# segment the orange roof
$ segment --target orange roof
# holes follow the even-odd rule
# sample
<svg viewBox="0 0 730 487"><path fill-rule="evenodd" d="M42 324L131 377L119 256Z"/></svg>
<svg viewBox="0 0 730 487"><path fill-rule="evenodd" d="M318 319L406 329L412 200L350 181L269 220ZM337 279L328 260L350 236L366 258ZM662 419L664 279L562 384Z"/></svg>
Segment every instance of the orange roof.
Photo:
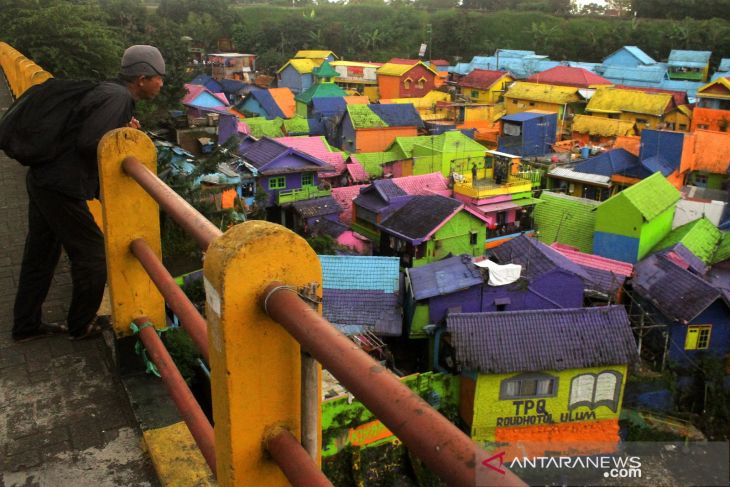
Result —
<svg viewBox="0 0 730 487"><path fill-rule="evenodd" d="M696 130L693 134L689 136L690 140L688 144L685 144L685 150L691 151L689 156L687 169L691 170L704 171L717 174L726 174L730 163L730 158L727 149L730 145L730 133L701 130Z"/></svg>
<svg viewBox="0 0 730 487"><path fill-rule="evenodd" d="M296 103L293 92L288 88L270 88L269 91L272 97L284 114L286 118L293 118L296 113Z"/></svg>
<svg viewBox="0 0 730 487"><path fill-rule="evenodd" d="M347 105L366 105L370 103L369 97L365 96L346 96L342 98L344 98Z"/></svg>
<svg viewBox="0 0 730 487"><path fill-rule="evenodd" d="M639 136L619 136L615 138L614 143L612 147L614 149L621 148L625 150L638 157L640 152L640 146L641 140Z"/></svg>

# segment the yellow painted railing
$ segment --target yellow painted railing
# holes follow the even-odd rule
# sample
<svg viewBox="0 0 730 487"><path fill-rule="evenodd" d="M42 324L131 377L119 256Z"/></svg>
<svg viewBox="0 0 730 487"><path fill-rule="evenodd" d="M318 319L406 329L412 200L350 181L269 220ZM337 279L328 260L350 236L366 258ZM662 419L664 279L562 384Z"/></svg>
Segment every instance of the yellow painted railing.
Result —
<svg viewBox="0 0 730 487"><path fill-rule="evenodd" d="M11 91L16 98L33 85L42 83L53 76L39 66L34 62L6 43L0 41L0 66L4 73Z"/></svg>

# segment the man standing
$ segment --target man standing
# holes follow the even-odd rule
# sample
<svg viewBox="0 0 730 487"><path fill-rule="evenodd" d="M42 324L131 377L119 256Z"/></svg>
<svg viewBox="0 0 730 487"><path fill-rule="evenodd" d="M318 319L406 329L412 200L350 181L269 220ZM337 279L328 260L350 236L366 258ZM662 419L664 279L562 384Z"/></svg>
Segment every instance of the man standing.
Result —
<svg viewBox="0 0 730 487"><path fill-rule="evenodd" d="M126 49L122 58L119 77L114 80L102 82L85 95L71 115L60 155L52 162L31 168L27 175L27 189L29 197L28 229L14 309L13 340L24 341L52 334L69 332L71 339L83 339L98 335L102 330L96 314L101 302L106 281L106 266L103 236L88 208L87 201L99 196L99 184L96 152L99 141L108 131L126 126L139 129L139 123L133 116L135 101L152 99L159 94L165 73L165 62L158 49L148 45L135 45ZM49 290L63 246L70 260L73 290L66 325L42 322L42 305Z"/></svg>

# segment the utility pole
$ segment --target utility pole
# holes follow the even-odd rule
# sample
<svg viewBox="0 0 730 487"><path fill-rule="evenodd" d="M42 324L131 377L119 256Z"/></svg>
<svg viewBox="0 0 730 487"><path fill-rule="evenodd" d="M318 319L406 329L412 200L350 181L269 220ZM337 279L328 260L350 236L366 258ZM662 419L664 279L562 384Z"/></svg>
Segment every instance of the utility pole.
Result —
<svg viewBox="0 0 730 487"><path fill-rule="evenodd" d="M426 26L428 38L428 45L429 61L429 65L431 65L432 57L432 24L430 23Z"/></svg>

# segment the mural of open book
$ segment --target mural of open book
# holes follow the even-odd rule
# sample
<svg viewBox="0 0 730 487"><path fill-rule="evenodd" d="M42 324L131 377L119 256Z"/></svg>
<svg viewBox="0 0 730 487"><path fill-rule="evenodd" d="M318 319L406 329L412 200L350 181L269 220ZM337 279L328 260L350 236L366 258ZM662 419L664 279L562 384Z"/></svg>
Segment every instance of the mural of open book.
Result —
<svg viewBox="0 0 730 487"><path fill-rule="evenodd" d="M570 397L568 408L570 411L581 406L585 406L594 409L601 405L605 405L616 413L623 375L615 371L605 371L597 374L588 373L575 376L571 381Z"/></svg>

